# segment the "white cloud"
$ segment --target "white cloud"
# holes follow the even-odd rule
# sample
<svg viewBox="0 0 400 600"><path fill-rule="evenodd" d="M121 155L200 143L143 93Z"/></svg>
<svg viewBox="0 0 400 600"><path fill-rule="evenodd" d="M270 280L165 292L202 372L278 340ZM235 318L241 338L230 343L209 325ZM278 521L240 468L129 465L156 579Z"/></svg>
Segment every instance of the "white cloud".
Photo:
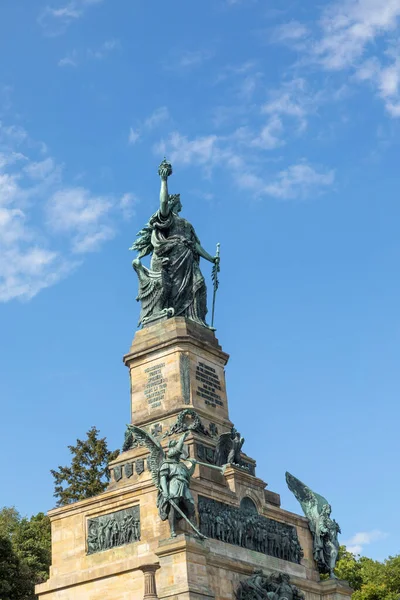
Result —
<svg viewBox="0 0 400 600"><path fill-rule="evenodd" d="M261 175L260 169L261 157L258 153L254 156L249 151L252 147L269 150L280 145L279 139L274 137L271 132L262 130L259 138L253 137L247 129L238 129L232 136L226 137L213 135L201 136L191 139L177 132L172 132L167 139L160 142L154 147L154 152L159 156L164 154L174 163L201 166L207 175L215 168L223 168L227 169L238 186L249 191L255 196L269 196L281 199L307 198L312 195L316 195L333 184L335 175L332 169L317 168L304 161L290 166L280 171L276 174L266 174L264 168ZM260 136L264 132L264 139ZM274 125L279 128L278 122Z"/></svg>
<svg viewBox="0 0 400 600"><path fill-rule="evenodd" d="M258 135L255 136L251 141L251 145L257 147L264 148L262 149L270 150L284 145L284 141L280 137L283 131L283 127L281 119L277 115L273 115L269 120L265 126L263 126Z"/></svg>
<svg viewBox="0 0 400 600"><path fill-rule="evenodd" d="M52 231L72 236L72 251L78 253L82 253L97 250L102 242L112 238L115 230L106 222L113 205L112 201L106 197L92 195L87 189L80 187L73 188L66 188L56 191L49 200L46 207L48 223Z"/></svg>
<svg viewBox="0 0 400 600"><path fill-rule="evenodd" d="M313 39L310 36L301 48L304 52L304 60L307 67L310 59L324 70L339 72L343 71L352 73L357 81L368 81L374 88L378 96L382 99L387 112L393 117L400 117L400 65L398 47L393 47L393 36L399 22L400 14L400 0L337 0L324 9L318 24L318 30ZM295 26L292 35L297 35Z"/></svg>
<svg viewBox="0 0 400 600"><path fill-rule="evenodd" d="M273 36L273 41L277 42L281 42L288 43L297 42L303 39L309 35L309 31L307 27L303 24L295 20L279 25L274 31Z"/></svg>
<svg viewBox="0 0 400 600"><path fill-rule="evenodd" d="M103 0L71 0L63 5L56 7L48 5L45 7L39 15L37 20L46 35L53 37L64 33L69 26L83 16L87 8L94 5L99 4Z"/></svg>
<svg viewBox="0 0 400 600"><path fill-rule="evenodd" d="M124 219L127 220L131 219L136 213L136 206L139 201L138 197L132 193L125 193L122 197L119 203L119 208L121 209L122 213Z"/></svg>
<svg viewBox="0 0 400 600"><path fill-rule="evenodd" d="M321 20L322 36L318 43L313 48L315 55L324 67L330 69L340 69L351 66L363 55L368 44L372 43L378 37L395 30L400 13L400 0L355 0L341 0L328 6L324 12Z"/></svg>
<svg viewBox="0 0 400 600"><path fill-rule="evenodd" d="M24 169L26 174L33 179L43 180L51 174L56 168L55 162L53 158L49 157L41 161L35 162L29 162L27 166Z"/></svg>
<svg viewBox="0 0 400 600"><path fill-rule="evenodd" d="M50 156L40 156L44 149L43 144L31 140L24 130L2 124L0 128L0 259L0 303L14 299L29 300L43 289L56 283L76 269L82 260L82 255L99 249L103 243L114 236L121 217L128 218L133 214L136 197L132 194L126 194L121 198L92 193L88 188L67 185L63 180L62 167ZM28 155L33 152L37 153L34 160ZM24 144L24 154L18 150Z"/></svg>
<svg viewBox="0 0 400 600"><path fill-rule="evenodd" d="M154 149L157 154L162 155L167 153L172 162L184 164L188 165L195 162L201 165L207 165L213 162L214 156L219 161L220 154L217 147L217 141L218 139L216 135L202 136L191 140L177 132L172 132L167 141L163 140L156 145Z"/></svg>
<svg viewBox="0 0 400 600"><path fill-rule="evenodd" d="M373 530L368 532L361 532L357 533L351 538L345 542L346 549L355 554L361 554L364 546L383 539L387 538L388 534L379 530Z"/></svg>
<svg viewBox="0 0 400 600"><path fill-rule="evenodd" d="M130 127L128 138L128 143L133 146L142 136L143 132L149 132L155 129L165 122L170 119L170 115L167 106L163 106L156 109L146 118L143 121L137 128Z"/></svg>
<svg viewBox="0 0 400 600"><path fill-rule="evenodd" d="M140 135L139 131L135 130L131 127L130 127L128 139L128 143L132 145L133 145L140 139Z"/></svg>
<svg viewBox="0 0 400 600"><path fill-rule="evenodd" d="M89 49L88 54L89 57L97 60L101 60L107 57L111 53L121 47L120 41L116 39L111 39L104 42L100 47L95 50Z"/></svg>
<svg viewBox="0 0 400 600"><path fill-rule="evenodd" d="M307 116L315 111L321 99L321 94L313 94L308 88L307 81L303 78L297 77L282 84L281 88L270 93L270 99L262 107L262 112L270 115L290 117L298 120L300 131L304 130L307 124Z"/></svg>
<svg viewBox="0 0 400 600"><path fill-rule="evenodd" d="M163 106L156 109L150 116L145 119L143 126L148 129L152 129L156 127L161 123L169 119L169 112L167 106Z"/></svg>
<svg viewBox="0 0 400 600"><path fill-rule="evenodd" d="M298 198L305 199L320 193L323 189L332 185L334 181L334 170L318 170L312 166L306 163L298 163L278 172L272 180L255 174L250 171L240 171L236 176L236 180L239 186L254 193L255 196L269 196L283 200L296 199Z"/></svg>
<svg viewBox="0 0 400 600"><path fill-rule="evenodd" d="M175 65L175 69L177 67L181 69L191 69L199 66L214 56L213 52L209 50L199 50L195 51L187 51L182 54L178 61L177 65Z"/></svg>
<svg viewBox="0 0 400 600"><path fill-rule="evenodd" d="M334 170L322 171L318 171L310 165L305 163L300 163L291 166L286 169L279 172L276 178L272 183L268 183L264 189L266 194L282 199L286 199L309 196L316 190L333 185L334 179Z"/></svg>
<svg viewBox="0 0 400 600"><path fill-rule="evenodd" d="M77 67L78 63L78 56L76 50L73 50L72 52L68 54L63 58L58 61L58 66L63 67Z"/></svg>

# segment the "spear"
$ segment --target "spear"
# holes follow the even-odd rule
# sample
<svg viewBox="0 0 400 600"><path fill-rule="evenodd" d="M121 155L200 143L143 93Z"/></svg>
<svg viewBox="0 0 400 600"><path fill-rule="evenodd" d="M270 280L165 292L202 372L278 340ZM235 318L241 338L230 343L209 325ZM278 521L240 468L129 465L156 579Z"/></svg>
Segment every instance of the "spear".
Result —
<svg viewBox="0 0 400 600"><path fill-rule="evenodd" d="M214 288L213 292L212 313L211 326L213 329L214 323L215 305L216 297L216 293L219 286L218 274L220 270L220 243L217 243L216 252L216 257L218 260L214 263L212 271L212 277Z"/></svg>

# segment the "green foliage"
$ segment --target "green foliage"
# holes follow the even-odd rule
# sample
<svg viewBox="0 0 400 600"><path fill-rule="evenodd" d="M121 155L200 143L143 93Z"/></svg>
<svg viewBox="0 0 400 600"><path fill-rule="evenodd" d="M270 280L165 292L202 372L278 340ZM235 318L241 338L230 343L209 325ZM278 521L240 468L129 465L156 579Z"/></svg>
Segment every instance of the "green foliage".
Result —
<svg viewBox="0 0 400 600"><path fill-rule="evenodd" d="M119 452L118 450L112 452L108 450L106 439L98 437L99 431L96 427L92 427L87 433L87 438L83 441L78 439L75 446L68 446L72 456L71 466L67 467L63 467L59 466L59 470L50 470L55 480L55 491L54 496L58 498L57 506L62 506L70 504L77 501L95 496L102 492L106 489L109 478L108 464L118 456Z"/></svg>
<svg viewBox="0 0 400 600"><path fill-rule="evenodd" d="M19 561L12 547L11 541L8 537L0 536L0 598L3 600L14 600L17 596L16 583L19 577Z"/></svg>
<svg viewBox="0 0 400 600"><path fill-rule="evenodd" d="M383 562L376 561L366 557L356 556L342 546L340 549L339 557L335 572L338 578L348 581L349 585L355 590L351 600L398 600L400 596L400 556L390 557Z"/></svg>
<svg viewBox="0 0 400 600"><path fill-rule="evenodd" d="M34 588L35 584L43 582L47 579L51 560L51 534L49 518L42 513L28 519L22 518L14 507L5 507L0 512L0 600L35 600Z"/></svg>

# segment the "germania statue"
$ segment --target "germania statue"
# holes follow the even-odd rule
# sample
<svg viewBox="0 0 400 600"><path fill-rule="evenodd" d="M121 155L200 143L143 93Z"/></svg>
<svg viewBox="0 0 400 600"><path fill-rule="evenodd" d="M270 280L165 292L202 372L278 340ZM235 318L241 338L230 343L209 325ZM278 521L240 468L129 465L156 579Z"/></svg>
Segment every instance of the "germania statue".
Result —
<svg viewBox="0 0 400 600"><path fill-rule="evenodd" d="M331 518L331 507L327 500L322 496L314 492L307 486L291 474L286 471L286 480L289 488L300 503L304 513L308 520L310 530L313 537L313 554L320 573L329 574L330 578L336 578L334 571L337 561L339 548L338 535L341 531L337 522Z"/></svg>
<svg viewBox="0 0 400 600"><path fill-rule="evenodd" d="M158 172L161 179L160 206L157 212L151 216L148 223L137 235L137 239L130 249L138 251L138 257L132 262L139 279L139 291L137 299L141 302L140 325L164 316L183 316L207 327L205 319L207 312L207 293L205 281L200 269L200 256L215 265L215 276L219 265L219 256L212 256L202 247L191 223L179 216L182 206L179 194L170 195L168 191L168 178L172 173L172 165L164 159L159 168ZM141 259L151 254L150 269L143 266Z"/></svg>

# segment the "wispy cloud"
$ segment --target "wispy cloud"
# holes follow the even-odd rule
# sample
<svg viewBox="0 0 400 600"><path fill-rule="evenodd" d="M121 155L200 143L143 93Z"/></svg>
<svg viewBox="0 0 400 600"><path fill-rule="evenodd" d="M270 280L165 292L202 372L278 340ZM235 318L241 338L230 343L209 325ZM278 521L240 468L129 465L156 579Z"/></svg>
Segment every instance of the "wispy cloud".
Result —
<svg viewBox="0 0 400 600"><path fill-rule="evenodd" d="M322 16L321 23L322 36L313 48L313 52L324 67L333 70L352 66L356 61L362 57L368 45L374 42L376 38L380 37L396 28L400 12L400 0L387 0L383 3L379 0L339 0L326 8Z"/></svg>
<svg viewBox="0 0 400 600"><path fill-rule="evenodd" d="M162 107L156 108L153 112L134 128L130 126L128 137L128 143L132 145L136 144L145 133L154 130L162 124L170 119L170 115L167 107L163 106Z"/></svg>
<svg viewBox="0 0 400 600"><path fill-rule="evenodd" d="M305 38L309 35L309 28L297 20L293 20L282 24L276 27L273 31L272 38L274 42L285 43L290 43L288 44L296 43Z"/></svg>
<svg viewBox="0 0 400 600"><path fill-rule="evenodd" d="M119 40L115 39L111 39L104 42L101 46L96 49L89 49L88 54L89 58L95 59L97 60L101 60L107 57L111 53L116 50L121 48L121 44Z"/></svg>
<svg viewBox="0 0 400 600"><path fill-rule="evenodd" d="M135 130L131 127L130 126L128 138L128 142L130 145L134 145L140 138L140 134L138 130Z"/></svg>
<svg viewBox="0 0 400 600"><path fill-rule="evenodd" d="M139 198L135 194L131 193L125 193L122 197L119 203L119 207L122 212L123 217L125 220L129 220L135 216L136 212L136 207L139 202Z"/></svg>
<svg viewBox="0 0 400 600"><path fill-rule="evenodd" d="M166 154L173 162L188 166L193 165L202 167L208 176L214 168L222 168L229 171L233 179L239 187L248 191L255 197L268 196L283 200L313 197L333 185L335 177L334 170L311 165L306 161L299 162L275 173L271 170L267 173L264 165L261 173L260 164L262 158L259 154L253 155L248 151L251 145L256 146L255 137L249 136L248 132L239 130L232 136L226 137L214 135L199 136L191 139L177 132L171 133L168 139L160 141L154 148L154 152L158 155ZM278 145L274 139L265 134L263 144L258 144L263 150L270 150ZM242 145L246 146L243 152Z"/></svg>
<svg viewBox="0 0 400 600"><path fill-rule="evenodd" d="M143 127L147 129L152 129L156 127L161 123L169 119L169 112L166 106L162 106L154 110L152 114L144 120Z"/></svg>
<svg viewBox="0 0 400 600"><path fill-rule="evenodd" d="M45 34L51 37L57 36L63 34L71 24L81 18L89 7L100 3L104 0L70 0L69 2L61 4L57 6L52 5L48 5L42 10L37 19Z"/></svg>
<svg viewBox="0 0 400 600"><path fill-rule="evenodd" d="M321 91L314 93L310 90L306 80L300 77L295 78L283 83L281 87L270 92L268 101L263 105L261 110L264 114L273 115L276 117L288 117L297 120L300 131L304 130L307 124L307 120L308 116L315 112L322 99Z"/></svg>
<svg viewBox="0 0 400 600"><path fill-rule="evenodd" d="M357 533L344 543L347 549L354 554L361 554L365 545L368 545L374 542L387 538L388 534L382 531L378 530L374 530L367 532L361 532Z"/></svg>
<svg viewBox="0 0 400 600"><path fill-rule="evenodd" d="M209 50L198 50L194 51L188 51L182 54L177 65L181 68L186 69L190 69L198 66L209 60L213 57L214 53Z"/></svg>
<svg viewBox="0 0 400 600"><path fill-rule="evenodd" d="M16 298L29 300L43 289L58 282L76 269L82 261L85 254L99 249L103 243L115 235L120 218L131 218L136 197L129 192L121 198L95 194L87 188L68 185L64 180L62 167L50 156L40 156L43 151L42 144L31 139L26 131L16 127L2 124L0 130L0 303ZM37 155L31 159L32 151Z"/></svg>
<svg viewBox="0 0 400 600"><path fill-rule="evenodd" d="M73 51L69 53L64 57L58 61L58 66L63 67L77 67L78 63L78 54L76 50L73 50Z"/></svg>

